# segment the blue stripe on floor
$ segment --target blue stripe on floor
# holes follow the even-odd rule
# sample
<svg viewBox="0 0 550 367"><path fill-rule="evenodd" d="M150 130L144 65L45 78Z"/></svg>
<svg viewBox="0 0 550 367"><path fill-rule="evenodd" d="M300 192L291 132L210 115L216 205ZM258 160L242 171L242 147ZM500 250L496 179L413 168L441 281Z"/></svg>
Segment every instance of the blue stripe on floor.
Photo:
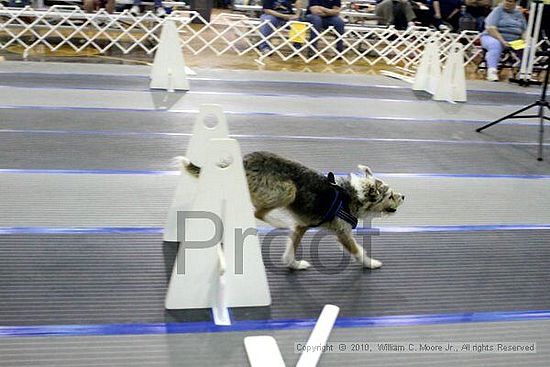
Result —
<svg viewBox="0 0 550 367"><path fill-rule="evenodd" d="M27 234L31 235L36 234L44 235L53 234L57 235L70 234L163 234L163 228L159 227L0 227L0 235L4 235Z"/></svg>
<svg viewBox="0 0 550 367"><path fill-rule="evenodd" d="M540 144L533 142L487 141L477 140L454 140L432 139L388 138L343 137L325 136L302 136L280 135L239 134L233 134L229 137L242 140L287 140L310 141L371 142L395 142L418 143L450 144L483 145L501 145L524 146L537 146ZM0 129L0 133L31 134L54 135L87 135L110 136L141 136L146 137L165 136L169 137L174 136L180 136L189 137L193 135L189 133L150 132L114 131L74 130L50 130L28 129ZM547 147L550 143L544 143Z"/></svg>
<svg viewBox="0 0 550 367"><path fill-rule="evenodd" d="M510 225L471 225L463 226L459 225L453 226L399 226L377 227L361 227L354 230L358 234L399 233L419 233L442 232L471 232L494 231L546 230L550 230L550 224L535 224L531 225L515 224ZM163 227L36 227L32 227L0 227L0 235L31 235L35 234L46 235L87 234L163 234ZM263 234L287 233L287 229L276 229L269 227L258 227L258 233ZM319 231L319 229L312 228L311 232Z"/></svg>
<svg viewBox="0 0 550 367"><path fill-rule="evenodd" d="M25 337L70 336L94 336L180 334L257 331L271 332L277 330L312 329L316 323L315 319L292 319L290 320L264 320L236 321L230 326L217 326L210 322L131 324L70 325L18 326L0 327L0 338ZM335 328L382 327L430 325L459 324L468 323L550 320L550 310L538 310L536 311L483 312L474 312L447 314L401 316L364 317L352 318L338 318L335 324Z"/></svg>
<svg viewBox="0 0 550 367"><path fill-rule="evenodd" d="M105 170L99 169L87 169L83 170L77 169L0 169L0 174L53 174L71 174L77 175L84 174L117 175L153 175L172 176L176 176L180 174L180 171L173 170L173 171L138 170L113 170L109 169Z"/></svg>

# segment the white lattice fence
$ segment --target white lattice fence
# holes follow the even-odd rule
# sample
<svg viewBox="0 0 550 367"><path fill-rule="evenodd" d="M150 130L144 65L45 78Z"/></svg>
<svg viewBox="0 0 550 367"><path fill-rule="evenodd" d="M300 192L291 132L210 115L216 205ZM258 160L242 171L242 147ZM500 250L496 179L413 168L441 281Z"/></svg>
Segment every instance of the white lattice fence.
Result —
<svg viewBox="0 0 550 367"><path fill-rule="evenodd" d="M308 63L315 59L330 64L339 59L350 65L358 63L396 65L412 68L418 63L423 49L428 40L435 37L440 40L442 60L446 57L448 50L454 43L459 42L465 46L466 53L465 64L471 63L482 50L474 44L478 35L475 31L458 34L444 33L425 28L414 28L403 31L387 28L347 26L344 34L340 35L332 27L318 34L308 23L307 32L315 33L316 48L312 49L309 36L305 43L293 43L289 38L288 26L273 30L272 34L265 39L272 48L268 55L259 53L258 46L264 39L260 32L261 22L243 15L221 14L207 23L196 11L178 11L163 19L150 12L135 17L127 11L108 15L104 10L90 14L74 6L54 6L45 10L36 10L32 8L8 8L0 6L0 49L5 49L16 45L23 48L26 56L31 50L39 46L55 51L63 47L69 47L76 53L92 48L102 53L115 49L127 54L137 49L151 55L157 48L162 25L168 19L175 22L180 34L184 50L195 55L208 52L218 55L231 54L241 55L250 54L256 55L259 62L270 56L283 59L298 58ZM335 49L339 39L344 41L344 49L341 53Z"/></svg>

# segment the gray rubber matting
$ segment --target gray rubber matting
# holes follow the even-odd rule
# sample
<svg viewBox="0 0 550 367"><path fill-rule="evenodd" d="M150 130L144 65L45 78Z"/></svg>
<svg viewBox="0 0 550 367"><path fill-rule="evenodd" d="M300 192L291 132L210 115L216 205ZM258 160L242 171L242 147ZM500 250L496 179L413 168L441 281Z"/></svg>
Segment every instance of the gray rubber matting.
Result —
<svg viewBox="0 0 550 367"><path fill-rule="evenodd" d="M0 63L0 71L7 86L0 89L2 116L0 123L0 168L47 169L96 169L167 170L172 156L184 154L189 135L167 135L163 133L189 134L199 104L217 102L227 111L231 134L236 134L245 152L264 148L300 160L318 170L354 171L358 163L368 163L376 172L481 173L530 175L550 173L548 162L535 162L537 129L533 124L501 125L477 135L473 129L537 99L538 89L519 89L504 83L467 83L491 93L471 92L469 104L436 103L404 90L406 84L386 78L349 75L204 70L190 82L197 85L188 93L167 93L135 90L147 86L148 67L14 63ZM290 272L279 262L286 236L262 237L264 255L273 299L272 307L233 310L235 319L315 318L324 303L336 303L342 307L342 316L375 316L549 309L548 268L550 230L382 234L373 239L372 255L385 263L379 271L364 270L348 261L332 237L325 237L318 246L311 246L312 233L304 240L303 257L315 263L307 272ZM161 234L102 234L92 235L0 235L0 325L100 324L210 320L209 310L165 311L164 304L165 289L177 248L161 242ZM79 195L73 184L87 175L57 175L63 182L52 188L52 175L3 174L2 188L11 178L2 209L4 225L97 225L113 223L133 226L160 223L173 192L173 176L142 176L130 186L115 175L101 182L102 174L88 180L96 186ZM247 365L241 341L246 333L114 337L0 338L0 365L125 365L194 366ZM493 224L530 223L547 224L545 180L475 180L475 184L456 189L457 178L453 185L421 184L406 195L414 204L403 207L403 217L388 218L387 224L405 224L412 218L424 223ZM540 352L534 355L337 355L324 355L321 365L458 366L546 366L548 359L548 321L335 330L331 340L363 340L367 337L398 340L537 341ZM287 363L293 365L299 357L291 352L292 343L304 340L310 330L263 332L277 337ZM13 72L49 72L55 77L36 75L34 81ZM300 82L329 83L314 90L304 89ZM73 86L77 88L123 87L130 90L59 89ZM76 75L90 72L96 76L82 80ZM514 93L493 93L499 89ZM468 207L476 212L468 217Z"/></svg>
<svg viewBox="0 0 550 367"><path fill-rule="evenodd" d="M271 334L276 340L287 366L295 366L300 355L295 352L295 343L302 343L308 338L309 330L304 330L206 334L75 337L21 338L4 340L0 345L0 353L5 359L0 360L0 366L130 366L203 366L208 367L248 365L243 343L245 336ZM329 340L333 342L369 342L375 347L378 343L394 342L409 343L436 342L441 343L452 342L477 344L493 342L536 342L537 354L495 354L491 353L451 354L440 354L324 353L318 366L368 366L415 367L436 366L461 367L465 366L478 367L515 367L520 366L547 367L550 356L550 321L531 321L508 323L482 323L459 325L445 325L402 327L334 329Z"/></svg>
<svg viewBox="0 0 550 367"><path fill-rule="evenodd" d="M291 272L280 263L286 237L285 233L277 232L262 236L262 249L273 301L272 307L232 309L237 320L315 318L323 304L334 303L341 307L341 316L375 316L550 309L550 294L547 279L550 275L546 260L550 255L550 231L492 231L468 233L383 234L372 238L372 256L384 262L384 266L377 271L364 270L344 254L331 235L324 236L318 244L311 233L303 240L302 257L313 262L313 268L302 272ZM175 244L162 244L160 235L84 235L5 235L0 237L0 297L2 301L0 325L13 325L135 323L210 320L209 310L169 311L164 310L165 287L173 264L176 248ZM367 237L364 246L369 247Z"/></svg>
<svg viewBox="0 0 550 367"><path fill-rule="evenodd" d="M484 122L463 122L412 120L380 120L368 118L355 118L317 117L250 114L227 114L226 117L231 135L243 138L242 135L270 136L289 136L289 132L299 126L300 133L297 138L318 137L329 138L339 143L341 138L390 139L402 140L407 139L441 140L459 143L466 141L494 143L507 142L522 142L535 144L538 140L538 125L535 120L525 121L520 120L513 123L504 122L492 129L486 130L482 134L475 132L475 128L483 126ZM121 111L75 110L38 110L30 108L3 109L0 124L0 132L6 133L10 130L27 132L47 130L54 134L75 132L102 135L113 133L130 135L168 133L189 135L197 117L196 113L157 111ZM550 137L546 136L546 142L550 141Z"/></svg>
<svg viewBox="0 0 550 367"><path fill-rule="evenodd" d="M192 85L192 92L239 93L245 94L286 95L298 97L302 96L317 97L332 97L339 98L343 97L412 100L431 100L432 96L424 92L415 92L408 88L399 88L379 86L371 86L367 89L363 86L343 85L320 83L257 81L202 80L198 78L190 81ZM33 73L26 74L20 73L3 73L0 82L1 86L33 88L58 88L108 90L149 91L149 78L136 76L66 75L60 79L58 75ZM481 91L469 91L468 96L471 104L501 104L524 105L533 102L533 96L517 93L504 93Z"/></svg>
<svg viewBox="0 0 550 367"><path fill-rule="evenodd" d="M450 144L446 143L415 141L349 141L331 144L319 139L297 140L291 137L267 137L238 138L243 154L260 150L267 150L299 161L317 170L344 172L356 171L357 164L367 164L376 172L391 172L414 173L419 172L442 173L468 173L489 174L493 173L524 174L549 174L550 162L536 162L537 145ZM0 154L7 163L4 168L25 169L112 169L135 170L168 170L173 156L184 155L189 136L105 136L93 134L32 134L18 132L0 135ZM544 149L547 155L550 151L548 144Z"/></svg>
<svg viewBox="0 0 550 367"><path fill-rule="evenodd" d="M74 89L32 89L32 101L29 97L29 89L16 87L0 88L0 99L3 107L21 107L82 109L139 110L148 110L197 111L200 104L208 104L214 102L230 113L278 114L306 116L335 116L392 118L407 119L413 116L417 119L428 119L491 121L516 110L518 106L500 105L450 104L446 102L435 102L430 100L416 101L355 98L350 97L342 98L302 96L298 98L292 96L254 95L254 103L247 103L250 97L246 95L210 92L166 93L152 93L148 91L126 91Z"/></svg>
<svg viewBox="0 0 550 367"><path fill-rule="evenodd" d="M0 211L4 214L0 219L0 227L137 227L163 227L179 177L171 175L89 174L33 174L5 173L0 176L0 187L5 188L0 193ZM550 179L537 179L434 177L391 177L384 177L385 182L407 197L405 204L401 206L395 215L373 219L373 226L380 227L405 226L518 225L537 225L550 223ZM267 227L266 223L258 221L258 226Z"/></svg>
<svg viewBox="0 0 550 367"><path fill-rule="evenodd" d="M294 82L298 81L316 83L333 83L351 85L373 86L380 85L404 88L411 85L404 81L379 75L367 74L346 74L285 71L245 70L230 70L194 67L191 69L197 74L190 79L252 81ZM142 65L125 65L90 63L37 62L7 61L0 64L0 73L29 73L54 74L64 77L70 75L100 75L148 77L150 73L150 66ZM537 95L540 93L540 87L536 86L523 87L513 83L496 83L483 80L467 80L467 89L491 92L508 92Z"/></svg>

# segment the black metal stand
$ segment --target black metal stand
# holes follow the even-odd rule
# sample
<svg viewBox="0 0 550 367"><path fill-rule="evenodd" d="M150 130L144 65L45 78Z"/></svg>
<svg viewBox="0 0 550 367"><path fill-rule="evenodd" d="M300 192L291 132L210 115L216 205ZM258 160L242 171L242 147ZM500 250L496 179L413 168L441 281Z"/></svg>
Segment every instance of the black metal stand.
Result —
<svg viewBox="0 0 550 367"><path fill-rule="evenodd" d="M538 118L540 122L539 135L539 146L537 159L542 162L543 158L543 151L544 129L544 120L550 121L550 117L545 116L545 108L550 109L550 105L546 98L546 94L548 85L550 70L550 51L546 51L538 54L547 57L545 78L543 85L540 99L531 104L524 107L512 113L492 122L477 129L475 131L480 132L504 120L515 118ZM538 113L530 115L519 115L523 112L529 109L538 106Z"/></svg>

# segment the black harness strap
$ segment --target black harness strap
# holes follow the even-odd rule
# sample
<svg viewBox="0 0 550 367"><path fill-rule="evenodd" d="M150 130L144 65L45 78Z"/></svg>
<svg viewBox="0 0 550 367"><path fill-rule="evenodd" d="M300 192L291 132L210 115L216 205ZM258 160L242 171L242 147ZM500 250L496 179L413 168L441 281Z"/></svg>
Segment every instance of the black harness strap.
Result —
<svg viewBox="0 0 550 367"><path fill-rule="evenodd" d="M349 223L354 230L356 228L358 223L358 219L350 213L349 205L351 200L348 193L341 187L336 184L335 178L333 173L329 172L327 178L334 192L334 196L331 204L321 222L316 225L311 227L316 227L321 225L331 220L335 217L338 217Z"/></svg>

